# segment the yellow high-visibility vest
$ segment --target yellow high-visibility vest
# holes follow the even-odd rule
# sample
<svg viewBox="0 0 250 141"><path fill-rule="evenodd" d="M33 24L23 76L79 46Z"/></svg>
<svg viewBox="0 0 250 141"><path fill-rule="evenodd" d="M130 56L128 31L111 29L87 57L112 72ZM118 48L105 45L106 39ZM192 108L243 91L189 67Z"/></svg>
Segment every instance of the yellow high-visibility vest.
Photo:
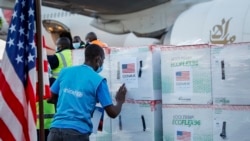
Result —
<svg viewBox="0 0 250 141"><path fill-rule="evenodd" d="M52 77L57 78L62 68L70 66L72 66L72 54L70 49L66 49L58 53L56 53L56 57L57 56L59 62L59 66L57 68L53 69L52 70Z"/></svg>
<svg viewBox="0 0 250 141"><path fill-rule="evenodd" d="M55 109L54 104L51 104L47 103L47 100L43 100L43 104L44 108L43 107L44 115L44 129L49 129L55 113ZM36 103L37 116L37 120L36 125L37 129L40 129L40 125L39 114L39 102Z"/></svg>

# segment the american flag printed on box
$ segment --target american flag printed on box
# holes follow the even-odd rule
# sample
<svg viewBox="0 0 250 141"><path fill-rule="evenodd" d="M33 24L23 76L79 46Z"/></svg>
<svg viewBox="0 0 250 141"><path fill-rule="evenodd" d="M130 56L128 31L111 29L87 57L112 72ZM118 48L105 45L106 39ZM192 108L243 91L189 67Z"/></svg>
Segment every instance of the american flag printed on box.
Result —
<svg viewBox="0 0 250 141"><path fill-rule="evenodd" d="M176 74L176 81L189 81L190 79L190 72L188 71L177 71Z"/></svg>
<svg viewBox="0 0 250 141"><path fill-rule="evenodd" d="M191 141L191 132L187 131L177 131L177 141Z"/></svg>
<svg viewBox="0 0 250 141"><path fill-rule="evenodd" d="M127 64L122 64L122 73L135 73L135 64L134 63L131 63Z"/></svg>

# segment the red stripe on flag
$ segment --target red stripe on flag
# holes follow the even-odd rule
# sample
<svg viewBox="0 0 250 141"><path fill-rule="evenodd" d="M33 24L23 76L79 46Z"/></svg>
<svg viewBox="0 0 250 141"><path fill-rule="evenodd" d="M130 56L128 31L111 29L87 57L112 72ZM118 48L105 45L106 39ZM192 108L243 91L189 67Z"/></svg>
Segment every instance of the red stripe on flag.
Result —
<svg viewBox="0 0 250 141"><path fill-rule="evenodd" d="M28 83L26 87L25 88L26 94L28 94L27 99L26 97L27 101L27 104L29 101L32 112L33 116L33 119L27 119L30 120L34 120L35 123L37 118L36 113L36 104L35 97L35 93L33 89L34 85L33 87L29 77L28 78Z"/></svg>
<svg viewBox="0 0 250 141"><path fill-rule="evenodd" d="M2 90L2 95L4 99L12 111L13 113L19 121L22 126L24 135L27 140L27 141L31 141L30 140L28 132L28 123L26 117L25 119L25 114L27 117L27 115L24 111L24 107L29 107L26 105L22 105L17 98L11 89L3 74L1 68L0 70L0 76L3 76L0 79L2 82L2 86L0 88L1 92ZM28 103L24 103L22 104L26 104ZM22 95L25 96L25 94Z"/></svg>
<svg viewBox="0 0 250 141"><path fill-rule="evenodd" d="M43 47L42 52L43 52L42 56L43 64L43 82L44 88L43 86L44 90L43 99L46 99L51 97L50 87L49 80L49 64L47 60L47 54L45 48L46 44L45 46L45 40L43 36ZM36 96L36 101L39 101L38 96L39 98L38 94L37 92ZM37 91L38 93L38 82L36 82L36 85ZM36 66L36 71L38 71L38 66ZM36 61L38 61L37 59Z"/></svg>
<svg viewBox="0 0 250 141"><path fill-rule="evenodd" d="M50 91L49 76L49 64L47 58L47 54L45 48L46 46L45 39L43 36L43 44L42 53L43 51L42 58L43 56L42 60L43 58L44 71L43 69L44 73L43 78L44 82L43 80L44 84L44 99L46 99L50 97L51 95Z"/></svg>
<svg viewBox="0 0 250 141"><path fill-rule="evenodd" d="M11 133L9 129L6 125L4 121L1 119L0 120L0 124L1 130L0 134L1 140L6 141L14 141L15 139L13 135Z"/></svg>
<svg viewBox="0 0 250 141"><path fill-rule="evenodd" d="M45 93L46 93L44 97L44 99L50 98L51 97L50 86L49 85L45 85Z"/></svg>
<svg viewBox="0 0 250 141"><path fill-rule="evenodd" d="M43 60L44 68L44 72L47 72L48 74L48 64L49 66L47 59L45 60Z"/></svg>

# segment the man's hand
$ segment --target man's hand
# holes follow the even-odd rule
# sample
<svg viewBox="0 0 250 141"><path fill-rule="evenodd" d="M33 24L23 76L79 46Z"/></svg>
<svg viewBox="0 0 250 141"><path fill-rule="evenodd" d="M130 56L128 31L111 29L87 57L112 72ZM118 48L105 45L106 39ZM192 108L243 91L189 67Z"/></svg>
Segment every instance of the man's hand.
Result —
<svg viewBox="0 0 250 141"><path fill-rule="evenodd" d="M114 104L105 107L105 111L106 111L109 117L114 118L118 116L121 111L122 106L125 101L125 98L127 91L125 84L124 84L119 88L118 92L117 92L115 97L116 101L116 105L112 105Z"/></svg>
<svg viewBox="0 0 250 141"><path fill-rule="evenodd" d="M125 82L119 89L117 93L116 94L116 98L115 96L117 103L122 104L125 102L125 96L127 92L127 87L126 89Z"/></svg>

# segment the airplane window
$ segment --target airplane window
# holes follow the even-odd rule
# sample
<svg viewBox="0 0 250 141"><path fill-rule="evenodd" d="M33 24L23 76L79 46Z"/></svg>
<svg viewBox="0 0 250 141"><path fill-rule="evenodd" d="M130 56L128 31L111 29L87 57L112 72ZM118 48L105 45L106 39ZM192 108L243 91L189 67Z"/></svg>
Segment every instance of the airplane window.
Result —
<svg viewBox="0 0 250 141"><path fill-rule="evenodd" d="M60 16L60 12L58 12L57 15L58 19Z"/></svg>
<svg viewBox="0 0 250 141"><path fill-rule="evenodd" d="M50 18L53 18L53 13L51 13L50 16Z"/></svg>
<svg viewBox="0 0 250 141"><path fill-rule="evenodd" d="M54 13L54 18L56 18L56 13Z"/></svg>

